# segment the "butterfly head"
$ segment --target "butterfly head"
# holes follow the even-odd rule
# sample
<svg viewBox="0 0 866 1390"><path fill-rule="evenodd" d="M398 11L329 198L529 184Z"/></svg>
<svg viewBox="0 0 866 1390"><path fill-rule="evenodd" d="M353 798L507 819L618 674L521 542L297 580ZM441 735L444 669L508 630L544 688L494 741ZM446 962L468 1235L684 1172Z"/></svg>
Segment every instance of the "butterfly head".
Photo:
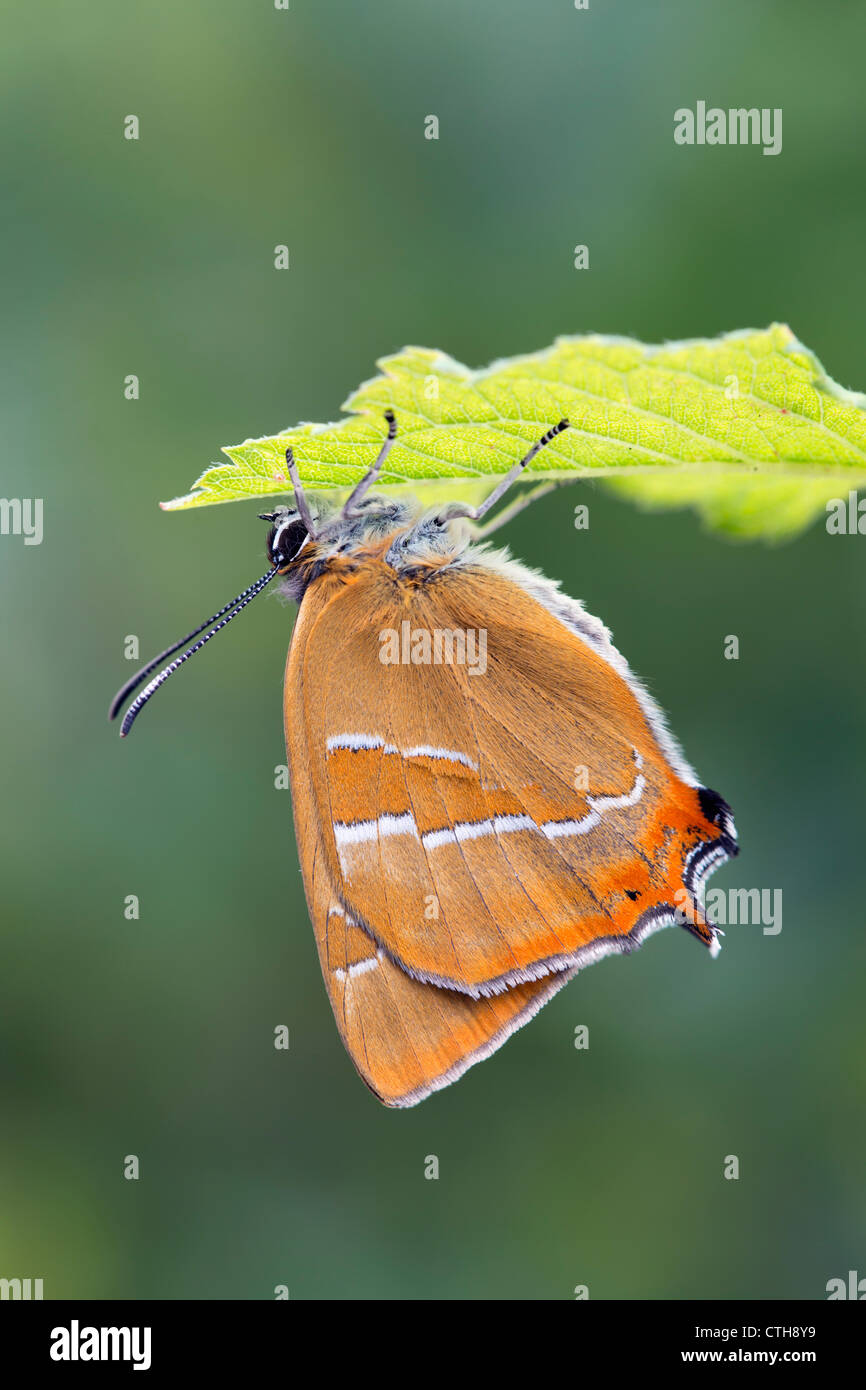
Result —
<svg viewBox="0 0 866 1390"><path fill-rule="evenodd" d="M326 500L318 500L315 515L310 515L313 532L294 506L281 506L269 513L260 514L261 519L271 523L266 542L266 555L272 565L282 574L300 578L302 570L308 580L323 567L347 554L363 551L372 546L378 549L385 539L408 531L420 513L419 505L411 499L399 501L377 495L366 496L353 510L332 507Z"/></svg>
<svg viewBox="0 0 866 1390"><path fill-rule="evenodd" d="M297 511L290 507L281 506L270 513L260 514L260 518L271 523L265 546L267 557L276 570L283 571L297 558L308 539L307 527Z"/></svg>

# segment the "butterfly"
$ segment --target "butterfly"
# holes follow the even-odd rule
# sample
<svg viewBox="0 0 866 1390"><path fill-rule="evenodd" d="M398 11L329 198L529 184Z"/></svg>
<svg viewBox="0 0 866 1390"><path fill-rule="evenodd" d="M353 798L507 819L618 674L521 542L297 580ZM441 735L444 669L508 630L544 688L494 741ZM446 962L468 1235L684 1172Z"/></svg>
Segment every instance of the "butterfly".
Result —
<svg viewBox="0 0 866 1390"><path fill-rule="evenodd" d="M259 580L127 682L112 704L111 717L158 666L162 666L130 704L120 729L124 737L155 690L276 578L299 607L286 665L284 711L295 825L304 885L326 989L342 1041L363 1081L386 1106L411 1107L493 1053L583 967L607 955L631 952L660 927L679 924L717 955L720 934L701 906L706 877L739 850L731 810L721 796L701 784L667 728L663 715L614 646L608 629L554 583L486 542L500 521L478 525L537 454L569 425L564 419L545 432L477 508L456 501L433 509L371 492L396 436L396 417L387 411L388 432L376 461L339 510L305 495L291 448L286 455L294 502L266 514L268 570Z"/></svg>

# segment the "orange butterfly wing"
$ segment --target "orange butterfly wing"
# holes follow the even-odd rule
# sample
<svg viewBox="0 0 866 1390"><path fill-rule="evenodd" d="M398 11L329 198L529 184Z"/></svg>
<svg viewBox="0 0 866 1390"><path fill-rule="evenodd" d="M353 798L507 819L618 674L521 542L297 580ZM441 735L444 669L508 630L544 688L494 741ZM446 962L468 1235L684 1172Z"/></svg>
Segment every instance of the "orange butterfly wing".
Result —
<svg viewBox="0 0 866 1390"><path fill-rule="evenodd" d="M387 957L374 941L348 917L330 878L323 854L314 858L310 888L310 907L322 971L340 1035L361 1077L382 1102L391 1107L409 1107L457 1079L466 1069L495 1052L517 1028L530 1019L567 981L573 972L563 971L487 998L474 999L466 994L415 981Z"/></svg>
<svg viewBox="0 0 866 1390"><path fill-rule="evenodd" d="M288 665L285 702L287 741L292 768L293 805L305 885L323 976L340 1035L362 1079L385 1105L408 1108L459 1077L467 1068L490 1055L568 981L572 972L562 971L490 998L472 999L467 994L420 983L392 962L348 915L332 880L318 827L318 815L302 718L303 660L299 658L318 617L334 594L328 583L309 592L298 618Z"/></svg>
<svg viewBox="0 0 866 1390"><path fill-rule="evenodd" d="M716 941L696 900L697 871L734 853L722 802L676 775L641 702L618 670L520 586L483 566L455 566L418 580L397 579L388 567L370 558L345 573L316 580L315 602L289 655L292 719L303 719L316 824L332 881L344 905L382 950L416 978L481 996L639 944L644 935L682 911L690 928L710 946ZM473 676L466 665L382 665L382 633L401 632L404 622L411 632L487 630L486 669Z"/></svg>

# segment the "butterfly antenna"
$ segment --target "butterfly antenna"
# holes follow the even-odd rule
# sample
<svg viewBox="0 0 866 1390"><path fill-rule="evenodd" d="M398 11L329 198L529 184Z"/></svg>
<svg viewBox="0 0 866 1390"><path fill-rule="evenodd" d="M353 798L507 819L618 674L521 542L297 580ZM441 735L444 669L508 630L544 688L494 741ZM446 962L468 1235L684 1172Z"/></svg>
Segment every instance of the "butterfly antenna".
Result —
<svg viewBox="0 0 866 1390"><path fill-rule="evenodd" d="M254 597L259 591L256 585L262 581L256 581L256 584L250 586L184 637L163 651L128 680L116 694L109 709L108 716L109 721L113 721L128 698L142 683L150 673L160 666L171 655L189 642L207 627L216 622L231 610L236 608L247 596Z"/></svg>
<svg viewBox="0 0 866 1390"><path fill-rule="evenodd" d="M272 568L239 596L232 605L227 605L215 618L227 613L196 643L159 672L137 696L126 712L120 730L120 737L127 737L135 720L145 705L166 680L251 602L279 573L278 568ZM121 703L127 689L134 689L159 661L191 639L187 637L156 659L115 697L112 708ZM194 636L209 624L205 623L190 636ZM208 623L215 622L213 617Z"/></svg>
<svg viewBox="0 0 866 1390"><path fill-rule="evenodd" d="M388 431L375 462L358 483L347 500L343 508L343 516L350 516L356 508L358 504L376 480L395 440L397 431L396 417L390 408L385 411L385 419L388 425Z"/></svg>

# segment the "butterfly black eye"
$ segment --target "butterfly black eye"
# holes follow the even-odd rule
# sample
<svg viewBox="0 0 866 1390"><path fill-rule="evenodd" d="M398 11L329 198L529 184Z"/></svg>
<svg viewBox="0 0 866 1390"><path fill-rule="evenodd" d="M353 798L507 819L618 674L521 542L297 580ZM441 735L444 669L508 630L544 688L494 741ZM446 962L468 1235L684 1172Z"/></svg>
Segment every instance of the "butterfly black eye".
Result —
<svg viewBox="0 0 866 1390"><path fill-rule="evenodd" d="M292 521L279 521L270 528L266 543L266 554L275 567L280 568L290 563L297 556L308 534L303 522L297 519Z"/></svg>

